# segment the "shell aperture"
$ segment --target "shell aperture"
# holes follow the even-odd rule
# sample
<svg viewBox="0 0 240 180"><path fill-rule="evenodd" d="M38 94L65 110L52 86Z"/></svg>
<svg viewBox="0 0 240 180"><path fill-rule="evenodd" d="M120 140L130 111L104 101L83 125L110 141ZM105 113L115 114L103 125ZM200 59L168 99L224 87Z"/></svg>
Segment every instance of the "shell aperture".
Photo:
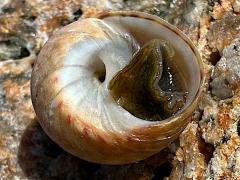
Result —
<svg viewBox="0 0 240 180"><path fill-rule="evenodd" d="M55 32L42 48L34 65L31 78L31 94L33 106L40 124L49 137L66 151L82 159L93 162L105 164L123 164L135 162L145 159L159 152L175 140L188 124L201 96L205 78L202 60L197 50L191 41L179 30L158 17L140 12L105 12L93 18L83 18L68 25Z"/></svg>
<svg viewBox="0 0 240 180"><path fill-rule="evenodd" d="M153 39L143 46L134 56L129 65L128 65L113 77L109 84L109 89L112 96L118 104L134 115L134 116L145 120L156 121L162 120L170 117L178 112L185 104L185 92L179 92L184 90L184 87L176 87L174 81L180 81L181 77L176 78L174 72L171 72L171 67L174 63L173 58L175 53L173 47L168 42L158 39ZM181 83L175 83L178 85Z"/></svg>

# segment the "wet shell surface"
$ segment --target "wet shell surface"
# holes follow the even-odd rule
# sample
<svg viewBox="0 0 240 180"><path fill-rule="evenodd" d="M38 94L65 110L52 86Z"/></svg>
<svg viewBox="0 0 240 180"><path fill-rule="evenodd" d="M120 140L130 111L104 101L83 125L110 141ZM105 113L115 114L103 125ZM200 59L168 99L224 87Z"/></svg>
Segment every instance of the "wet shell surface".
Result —
<svg viewBox="0 0 240 180"><path fill-rule="evenodd" d="M100 14L94 18L82 19L66 26L53 34L43 47L33 68L31 83L31 92L33 105L40 124L48 135L65 150L87 161L108 164L124 164L139 161L159 152L175 140L190 120L192 114L197 105L204 80L202 62L196 49L188 38L179 30L158 17L140 12L109 12Z"/></svg>

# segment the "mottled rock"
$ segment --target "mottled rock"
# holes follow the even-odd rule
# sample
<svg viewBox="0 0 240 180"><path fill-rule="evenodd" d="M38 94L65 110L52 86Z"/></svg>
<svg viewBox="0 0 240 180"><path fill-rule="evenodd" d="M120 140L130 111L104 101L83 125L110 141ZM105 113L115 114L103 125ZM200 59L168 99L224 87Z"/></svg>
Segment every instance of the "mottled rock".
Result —
<svg viewBox="0 0 240 180"><path fill-rule="evenodd" d="M234 0L233 5L234 12L239 13L240 11L240 0Z"/></svg>
<svg viewBox="0 0 240 180"><path fill-rule="evenodd" d="M232 120L229 115L230 110L230 106L224 106L218 107L218 105L216 104L212 106L206 106L204 109L203 115L201 120L199 123L201 129L202 135L202 137L205 141L206 142L211 144L215 146L219 146L218 145L226 140L227 136L226 132L230 126Z"/></svg>
<svg viewBox="0 0 240 180"><path fill-rule="evenodd" d="M212 13L211 12L213 18L215 19L219 19L223 18L223 15L227 12L232 12L233 0L220 0L222 1L218 1L214 2L213 10Z"/></svg>
<svg viewBox="0 0 240 180"><path fill-rule="evenodd" d="M24 175L18 163L18 156L17 156L22 135L26 127L31 121L35 116L32 106L31 102L30 93L30 84L31 66L32 60L26 60L25 62L11 63L0 64L0 123L0 177L3 179L11 179L23 177Z"/></svg>
<svg viewBox="0 0 240 180"><path fill-rule="evenodd" d="M27 47L27 42L25 40L17 38L9 38L9 39L5 41L1 41L0 44L0 61L2 60L17 59L21 59L30 55L30 53Z"/></svg>
<svg viewBox="0 0 240 180"><path fill-rule="evenodd" d="M222 144L218 147L216 149L213 155L213 157L209 163L206 171L204 175L205 180L206 179L239 179L240 171L240 144L240 139L238 135L233 134L230 139L230 140L225 143Z"/></svg>
<svg viewBox="0 0 240 180"><path fill-rule="evenodd" d="M54 0L50 1L40 0L1 0L0 7L0 130L0 179L128 179L196 179L236 179L240 178L239 162L240 111L239 62L239 40L232 41L238 36L240 26L239 11L239 0L130 0ZM59 28L80 18L90 17L99 12L108 10L137 10L157 15L175 25L186 33L197 46L204 60L213 64L204 65L207 78L201 102L193 117L191 122L177 141L161 152L150 158L140 162L127 165L115 166L95 164L84 161L67 153L48 138L36 121L30 98L30 82L31 68L35 57L51 34Z"/></svg>
<svg viewBox="0 0 240 180"><path fill-rule="evenodd" d="M229 87L229 83L225 76L223 77L219 77L214 79L211 83L212 90L212 94L215 95L221 99L224 99L229 98L233 96L233 92L230 86Z"/></svg>
<svg viewBox="0 0 240 180"><path fill-rule="evenodd" d="M24 46L27 50L33 54L37 54L44 43L54 30L58 29L58 28L76 20L82 15L81 10L79 13L80 6L80 2L75 0L47 1L29 0L23 1L13 0L4 4L1 9L3 13L0 13L0 43L3 50L0 49L0 60L13 59L21 59L22 57L16 48L12 47L11 48L7 47L9 53L5 52L3 51L5 47L13 38L20 39L28 43ZM13 54L10 57L9 52Z"/></svg>
<svg viewBox="0 0 240 180"><path fill-rule="evenodd" d="M201 144L203 143L200 137L198 130L198 124L194 122L191 122L182 133L180 136L180 146L179 148L176 152L176 156L174 161L176 161L172 163L175 164L174 170L173 170L171 176L170 174L171 179L180 179L184 178L188 179L200 179L203 177L207 164L204 154L201 151L203 145Z"/></svg>
<svg viewBox="0 0 240 180"><path fill-rule="evenodd" d="M227 13L222 17L223 18L212 23L212 25L211 25L207 36L208 44L212 49L213 52L218 50L221 53L224 47L225 47L230 44L233 39L236 38L239 33L240 21L240 16L234 14L229 12L230 13Z"/></svg>
<svg viewBox="0 0 240 180"><path fill-rule="evenodd" d="M238 88L239 88L240 80L240 39L236 39L228 46L223 50L223 54L221 58L217 64L216 65L213 71L211 86L211 93L221 99L224 99L229 98L233 96L233 91Z"/></svg>

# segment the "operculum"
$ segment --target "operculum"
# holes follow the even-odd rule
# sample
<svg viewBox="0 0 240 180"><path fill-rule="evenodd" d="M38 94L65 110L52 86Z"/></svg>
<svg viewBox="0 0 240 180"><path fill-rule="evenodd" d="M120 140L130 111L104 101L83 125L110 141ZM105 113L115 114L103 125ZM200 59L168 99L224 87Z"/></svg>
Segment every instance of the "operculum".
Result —
<svg viewBox="0 0 240 180"><path fill-rule="evenodd" d="M133 57L132 61L124 68L116 74L110 82L108 87L111 95L117 103L125 109L136 117L140 118L145 120L156 121L162 120L170 117L175 114L184 106L185 102L185 92L178 92L178 87L172 87L174 79L172 79L172 75L170 71L169 72L170 67L168 65L172 63L174 55L174 50L169 43L158 39L155 39L150 41L139 50Z"/></svg>

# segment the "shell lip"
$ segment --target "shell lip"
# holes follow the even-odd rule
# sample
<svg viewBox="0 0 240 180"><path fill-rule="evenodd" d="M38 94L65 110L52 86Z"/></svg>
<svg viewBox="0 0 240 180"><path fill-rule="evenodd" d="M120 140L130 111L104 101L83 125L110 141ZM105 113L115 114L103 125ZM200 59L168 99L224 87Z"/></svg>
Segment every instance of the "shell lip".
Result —
<svg viewBox="0 0 240 180"><path fill-rule="evenodd" d="M98 13L92 18L96 18L103 19L107 17L115 16L130 17L136 17L143 18L147 20L154 21L159 24L163 25L163 26L176 34L180 37L181 37L184 42L190 47L197 60L198 65L200 70L200 81L198 89L195 96L192 101L184 110L179 112L171 117L160 121L151 122L146 126L150 127L157 126L168 123L172 123L176 121L180 118L186 118L190 116L193 111L196 107L200 97L203 90L206 79L204 71L204 67L202 59L199 52L196 47L193 43L187 36L186 34L176 27L165 20L155 15L149 14L144 12L136 11L105 11L103 12Z"/></svg>

